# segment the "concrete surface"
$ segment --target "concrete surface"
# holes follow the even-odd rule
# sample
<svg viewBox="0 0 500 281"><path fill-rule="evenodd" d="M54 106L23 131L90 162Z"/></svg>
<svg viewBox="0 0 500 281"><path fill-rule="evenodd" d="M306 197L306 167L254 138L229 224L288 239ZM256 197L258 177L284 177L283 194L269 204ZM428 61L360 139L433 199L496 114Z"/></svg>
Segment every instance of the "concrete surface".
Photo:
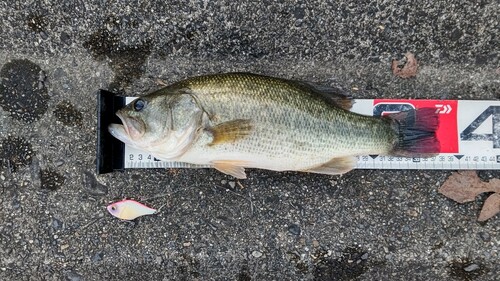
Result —
<svg viewBox="0 0 500 281"><path fill-rule="evenodd" d="M0 280L499 280L500 262L499 216L481 225L475 221L485 197L461 206L438 194L437 189L452 171L392 171L358 170L341 177L250 170L248 179L239 182L214 170L135 170L95 176L96 113L96 91L100 88L112 89L128 95L141 95L159 87L157 79L171 82L198 74L234 71L247 71L341 86L358 98L377 97L499 99L499 1L262 1L248 2L222 0L212 1L48 1L0 1L0 153L2 160L0 168ZM161 213L129 223L117 220L106 212L105 207L110 201L131 196L154 207L162 207ZM408 50L416 54L421 66L417 78L405 80L394 77L390 70L391 59L401 59ZM484 179L499 177L499 171L484 171L479 174Z"/></svg>

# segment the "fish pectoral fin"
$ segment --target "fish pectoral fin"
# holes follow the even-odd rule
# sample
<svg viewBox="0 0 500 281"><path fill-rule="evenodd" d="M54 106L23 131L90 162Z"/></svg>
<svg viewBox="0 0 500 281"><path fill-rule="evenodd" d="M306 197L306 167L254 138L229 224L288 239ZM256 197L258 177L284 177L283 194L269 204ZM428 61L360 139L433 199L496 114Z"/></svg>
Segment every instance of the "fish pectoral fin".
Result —
<svg viewBox="0 0 500 281"><path fill-rule="evenodd" d="M327 162L321 165L304 171L305 172L333 175L339 175L348 172L354 168L356 163L356 158L352 156L342 157L334 158Z"/></svg>
<svg viewBox="0 0 500 281"><path fill-rule="evenodd" d="M213 161L212 164L214 168L221 172L232 176L239 179L246 179L246 174L244 170L244 162L242 161L226 160L219 160L217 161Z"/></svg>
<svg viewBox="0 0 500 281"><path fill-rule="evenodd" d="M242 139L248 136L253 130L253 125L251 120L247 119L238 119L221 123L209 129L213 135L213 141L209 144L210 146L223 143L234 142L238 140Z"/></svg>

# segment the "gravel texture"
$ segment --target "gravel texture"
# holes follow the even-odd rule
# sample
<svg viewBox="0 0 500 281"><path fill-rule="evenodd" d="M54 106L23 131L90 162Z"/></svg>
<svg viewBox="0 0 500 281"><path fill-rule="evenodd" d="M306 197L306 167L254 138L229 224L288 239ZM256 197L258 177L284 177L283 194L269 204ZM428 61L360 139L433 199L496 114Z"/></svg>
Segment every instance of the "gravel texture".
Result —
<svg viewBox="0 0 500 281"><path fill-rule="evenodd" d="M340 177L287 172L281 173L249 169L247 180L238 181L214 170L132 170L97 176L95 172L96 126L96 91L102 87L129 95L141 95L160 87L158 78L168 83L199 74L238 71L246 71L339 86L358 98L388 97L395 98L500 99L498 1L257 1L253 2L225 0L207 1L0 1L0 280L485 280L500 280L500 216L481 224L476 219L485 197L479 197L475 202L459 205L436 193L451 171L399 171L357 170ZM161 209L160 214L140 218L133 222L122 222L109 215L105 208L108 203L126 197L135 199ZM390 63L410 51L416 55L421 67L416 78L402 79L392 76ZM500 177L499 171L481 171L482 179Z"/></svg>

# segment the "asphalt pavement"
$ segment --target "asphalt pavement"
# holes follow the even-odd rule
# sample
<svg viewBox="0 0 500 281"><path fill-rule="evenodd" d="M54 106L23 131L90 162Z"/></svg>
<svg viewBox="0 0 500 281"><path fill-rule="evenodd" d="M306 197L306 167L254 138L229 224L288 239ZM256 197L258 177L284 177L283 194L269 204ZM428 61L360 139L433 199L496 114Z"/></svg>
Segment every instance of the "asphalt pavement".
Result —
<svg viewBox="0 0 500 281"><path fill-rule="evenodd" d="M96 175L97 90L106 89L130 96L139 96L161 87L158 80L170 83L195 75L236 71L246 71L340 87L356 98L416 98L500 100L499 25L499 1L232 1L226 0L206 1L0 1L0 244L0 280L500 280L500 219L499 215L482 224L475 221L485 198L481 195L474 203L458 204L436 192L452 171L356 170L342 176L248 170L248 180L238 180L210 169L137 169L101 175ZM122 222L107 213L106 205L122 198L133 198L161 210L157 215L142 217L132 222ZM403 79L393 76L390 66L393 59L402 59L407 52L415 54L420 66L416 78ZM479 171L483 180L500 177L500 171Z"/></svg>

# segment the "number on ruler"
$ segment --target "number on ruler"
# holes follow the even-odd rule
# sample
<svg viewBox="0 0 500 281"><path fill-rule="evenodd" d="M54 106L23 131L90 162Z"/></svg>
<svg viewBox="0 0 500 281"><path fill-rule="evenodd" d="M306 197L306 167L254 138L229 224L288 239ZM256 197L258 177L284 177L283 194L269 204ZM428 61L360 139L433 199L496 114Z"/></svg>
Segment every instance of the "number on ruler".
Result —
<svg viewBox="0 0 500 281"><path fill-rule="evenodd" d="M464 129L460 135L461 140L468 141L475 141L479 140L492 141L493 143L493 148L500 148L500 106L489 106L486 110L481 113L466 129ZM492 134L476 134L472 133L490 116L492 116Z"/></svg>
<svg viewBox="0 0 500 281"><path fill-rule="evenodd" d="M413 109L415 109L413 105L409 103L403 103L380 103L374 106L373 111L373 116L381 116L385 114L383 113L391 113L405 111L409 111Z"/></svg>

